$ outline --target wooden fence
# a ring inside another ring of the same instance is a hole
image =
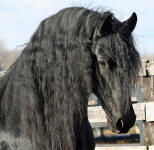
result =
[[[134,109],[137,117],[137,121],[141,121],[150,122],[154,121],[154,102],[147,102],[142,103],[139,103],[133,104]],[[100,124],[103,123],[101,122],[106,123],[106,117],[105,113],[102,108],[101,106],[92,106],[94,107],[89,107],[88,110],[88,114],[89,120],[93,128],[94,127],[100,127],[104,124]],[[141,145],[143,146],[138,145],[136,146],[132,145],[134,146],[128,145],[130,146],[124,146],[120,145],[120,147],[96,147],[96,150],[110,150],[114,149],[114,150],[118,149],[119,150],[123,149],[127,147],[127,150],[131,149],[131,150],[135,148],[136,150],[140,150],[144,149],[144,150],[148,147]],[[150,147],[151,150],[154,150],[154,147]],[[145,131],[140,131],[143,132]]]
[[[140,142],[135,144],[108,144],[102,145],[100,144],[96,145],[96,150],[154,150],[154,61],[150,62],[151,61],[147,61],[143,63],[143,70],[141,74],[141,82],[139,85],[139,87],[133,97],[132,98],[133,103],[135,100],[133,107],[137,116],[136,123],[138,123],[140,130]],[[107,122],[105,113],[102,108],[101,106],[96,106],[96,100],[92,100],[94,101],[89,103],[95,105],[88,107],[88,117],[92,127],[95,128],[100,128],[105,126],[106,122]]]
[[[7,71],[0,71],[0,77],[4,75],[6,72]]]

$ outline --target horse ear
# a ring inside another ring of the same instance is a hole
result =
[[[102,36],[105,35],[106,35],[112,32],[112,14],[108,15],[110,16],[107,16],[103,23],[101,27],[100,32]]]
[[[96,27],[96,29],[94,33],[94,39],[97,39],[103,36],[107,35],[112,32],[112,14],[111,13],[109,14],[107,13],[106,15],[100,22]]]
[[[126,26],[124,27],[128,29],[127,30],[131,33],[134,29],[136,25],[137,21],[137,16],[135,12],[134,12],[129,19],[123,22],[124,26]]]

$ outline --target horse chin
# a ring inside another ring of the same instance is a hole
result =
[[[120,134],[120,131],[118,130],[114,127],[112,127],[114,126],[110,124],[113,124],[108,121],[107,122],[108,126],[111,131],[115,133]]]
[[[108,126],[112,131],[113,132],[117,133],[118,134],[126,133],[134,126],[136,118],[136,116],[133,112],[131,116],[131,122],[128,118],[128,116],[123,116],[123,117],[116,120],[117,121],[112,121],[107,119],[107,122]]]
[[[111,125],[112,123],[107,122],[109,129],[113,132],[119,134],[123,133],[127,133],[129,131],[123,132],[123,131],[119,129],[114,126]]]

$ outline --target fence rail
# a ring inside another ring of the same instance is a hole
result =
[[[116,147],[118,146],[114,147],[109,147],[111,146],[107,147],[96,147],[95,150],[148,150],[148,148],[150,147],[142,146],[122,146]],[[154,149],[149,149],[150,150],[154,150]]]
[[[133,104],[133,106],[135,113],[137,117],[136,120],[152,121],[154,121],[154,102],[148,102],[144,103],[139,103]],[[106,122],[106,116],[104,111],[101,106],[91,106],[93,107],[88,107],[88,116],[89,120],[91,123],[98,122]]]
[[[0,71],[0,77],[4,75],[6,72],[7,71]]]
[[[117,147],[119,146],[112,147],[108,146],[109,147],[96,147],[95,150],[154,150],[154,146],[121,146]]]

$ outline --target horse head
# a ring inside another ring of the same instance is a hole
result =
[[[132,105],[131,100],[131,88],[133,84],[137,78],[138,74],[135,70],[139,70],[139,66],[140,62],[139,56],[135,48],[131,34],[135,27],[136,26],[137,18],[136,14],[134,12],[132,15],[127,21],[121,22],[114,17],[113,14],[107,12],[102,20],[98,24],[94,32],[92,49],[93,53],[96,57],[96,62],[94,68],[95,68],[96,78],[95,80],[96,82],[94,89],[94,93],[98,96],[104,109],[106,113],[107,118],[109,127],[114,131],[118,133],[123,133],[128,132],[129,129],[134,125],[136,118]]]

